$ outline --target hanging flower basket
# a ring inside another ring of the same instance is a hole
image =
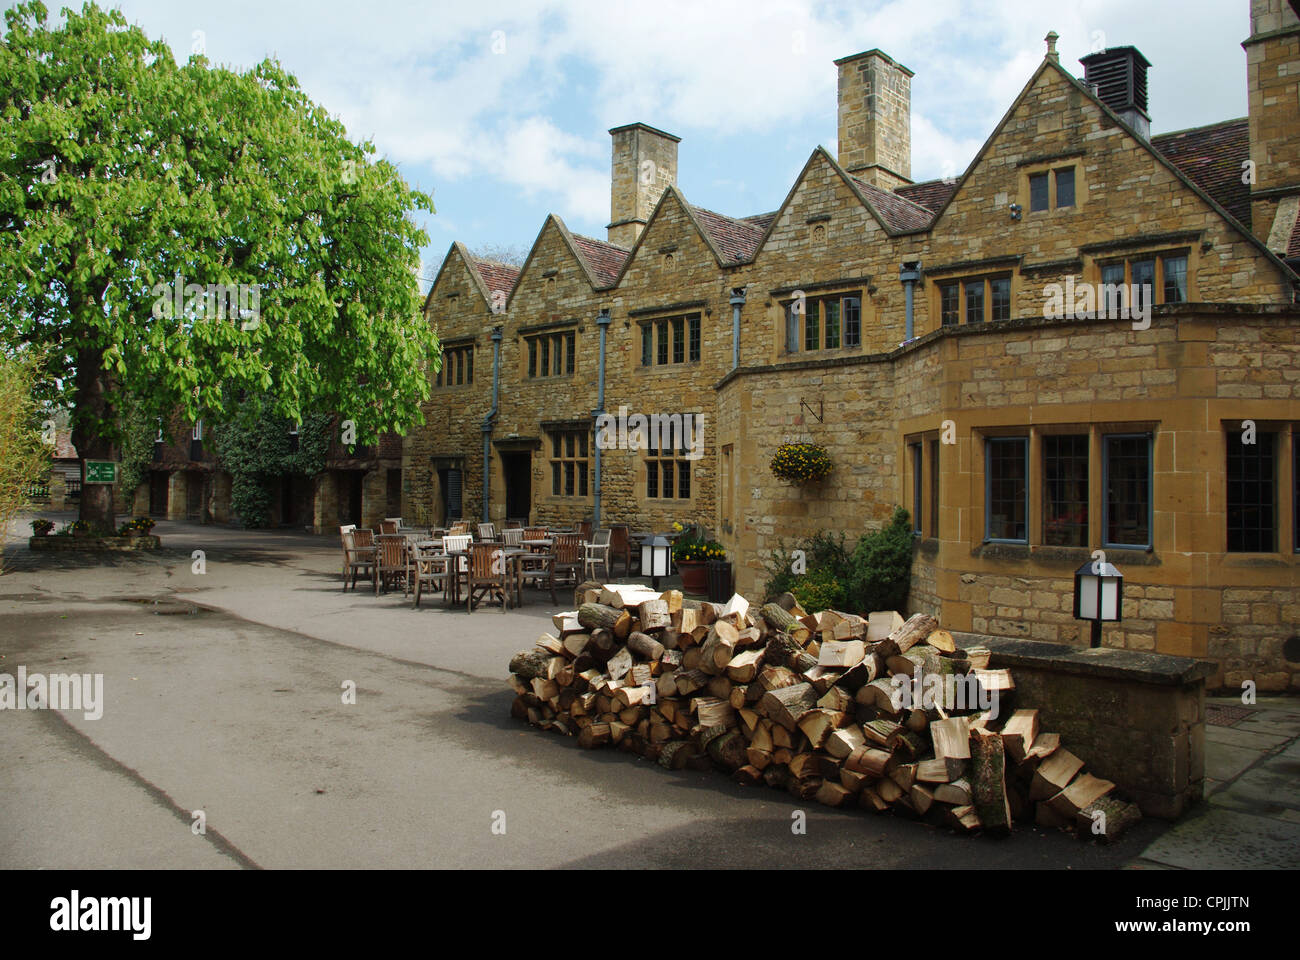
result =
[[[795,484],[802,484],[822,480],[832,472],[833,465],[825,447],[818,444],[806,443],[786,443],[779,446],[771,462],[771,468],[774,475],[783,480]]]

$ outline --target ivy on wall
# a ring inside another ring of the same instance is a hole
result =
[[[272,505],[275,499],[271,484],[284,475],[299,474],[312,478],[323,470],[329,447],[333,417],[325,414],[307,415],[299,428],[296,451],[285,419],[260,405],[249,405],[241,415],[213,430],[214,447],[223,469],[231,475],[231,508],[246,527],[266,527],[271,521]]]

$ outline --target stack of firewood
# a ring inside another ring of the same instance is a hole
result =
[[[510,663],[514,715],[543,728],[574,736],[583,748],[613,746],[654,759],[669,769],[721,767],[743,784],[766,784],[827,805],[896,811],[968,831],[1007,832],[1018,819],[1110,839],[1139,818],[1138,808],[1115,797],[1114,784],[1083,771],[1083,761],[1061,745],[1059,735],[1040,731],[1038,710],[1016,707],[1014,681],[1007,670],[990,670],[988,649],[959,647],[930,615],[806,613],[789,593],[756,611],[738,594],[725,604],[685,601],[679,591],[656,592],[640,584],[580,587],[578,609],[554,615],[555,634],[543,634],[533,649],[516,655]]]

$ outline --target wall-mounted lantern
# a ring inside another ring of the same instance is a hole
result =
[[[1123,577],[1114,565],[1100,560],[1090,560],[1082,565],[1075,573],[1074,602],[1074,618],[1091,622],[1091,648],[1101,647],[1101,627],[1103,622],[1118,622],[1122,620]]]

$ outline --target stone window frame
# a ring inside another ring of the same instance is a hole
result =
[[[591,463],[594,440],[590,429],[555,427],[546,430],[549,442],[546,459],[548,466],[544,498],[551,502],[590,502],[594,493],[593,476]],[[567,493],[565,465],[573,465],[574,493]],[[573,454],[569,453],[570,444],[566,441],[572,441]],[[580,492],[585,478],[586,492]],[[558,482],[561,492],[554,492]],[[581,451],[585,445],[585,456]]]
[[[940,319],[939,329],[976,323],[998,322],[1015,318],[1014,308],[1018,276],[1016,271],[1003,268],[976,273],[936,277],[933,283],[934,315]],[[993,283],[1004,279],[1008,284],[1008,316],[997,321],[993,320]],[[981,318],[977,321],[970,321],[968,314],[967,287],[979,283],[983,284]],[[945,323],[944,302],[945,291],[956,287],[957,309],[957,319],[955,323]]]
[[[1154,261],[1153,292],[1152,306],[1163,305],[1169,302],[1165,295],[1165,264],[1167,260],[1182,259],[1185,263],[1184,274],[1185,296],[1181,303],[1194,302],[1197,298],[1193,252],[1190,246],[1175,247],[1160,247],[1127,251],[1121,254],[1097,256],[1093,258],[1093,267],[1098,285],[1107,283],[1106,277],[1107,269],[1122,264],[1124,269],[1123,285],[1126,291],[1132,282],[1132,266],[1134,262]],[[1121,307],[1127,307],[1127,300],[1121,302]],[[1096,309],[1101,310],[1102,306],[1099,302]]]
[[[1101,433],[1102,462],[1101,466],[1102,486],[1098,492],[1101,496],[1100,531],[1102,549],[1118,549],[1148,551],[1153,549],[1154,536],[1155,469],[1154,446],[1154,433],[1150,431],[1106,431]],[[1108,533],[1110,525],[1111,455],[1110,440],[1144,439],[1146,443],[1147,467],[1146,485],[1147,489],[1147,508],[1146,512],[1147,540],[1145,544],[1122,543],[1110,540]]]
[[[983,436],[983,464],[984,512],[983,542],[987,544],[1009,544],[1027,546],[1032,543],[1033,480],[1030,432],[1026,428],[1024,432],[993,433]],[[1021,457],[1024,467],[1024,502],[1022,511],[1025,536],[1021,538],[990,537],[992,513],[992,477],[990,468],[995,445],[1017,441],[1021,446]]]
[[[1285,450],[1288,434],[1293,434],[1295,430],[1269,421],[1256,421],[1256,445],[1265,435],[1271,439],[1272,476],[1270,482],[1272,489],[1272,547],[1266,550],[1248,550],[1232,547],[1232,481],[1230,477],[1230,465],[1234,451],[1241,450],[1241,417],[1222,421],[1224,444],[1224,498],[1223,553],[1235,556],[1272,556],[1283,552],[1282,538],[1283,530],[1282,504],[1288,498],[1282,493],[1291,491],[1297,481],[1294,474],[1287,478],[1287,468],[1294,460],[1294,454]]]
[[[638,499],[643,505],[664,504],[675,504],[692,505],[697,501],[698,487],[694,473],[694,466],[702,460],[690,458],[684,435],[679,438],[679,447],[666,456],[657,446],[660,437],[651,435],[647,448],[639,450]],[[650,474],[654,473],[656,477],[656,489],[662,491],[663,467],[665,463],[673,464],[673,497],[667,497],[657,494],[653,497],[649,493]],[[689,492],[686,497],[679,496],[683,471],[686,475]],[[699,416],[698,412],[682,411],[683,418],[689,412],[693,419]]]
[[[1084,155],[1040,159],[1025,164],[1018,169],[1017,197],[1022,217],[1043,217],[1077,212],[1086,206],[1088,197],[1086,164]],[[1047,174],[1048,194],[1048,206],[1044,209],[1032,210],[1031,177]],[[1058,206],[1057,190],[1060,171],[1073,170],[1073,204],[1066,206]]]
[[[942,445],[939,430],[931,430],[903,436],[904,455],[903,499],[913,504],[910,508],[913,536],[920,540],[937,540],[939,536],[940,474],[940,461]],[[914,448],[920,448],[921,466],[918,474],[914,457]],[[922,505],[920,513],[922,521],[918,526],[916,504],[919,498]]]
[[[1151,559],[1146,563],[1159,562],[1155,557],[1157,532],[1154,510],[1158,495],[1158,446],[1161,442],[1160,421],[1095,420],[1095,421],[972,427],[972,437],[987,446],[986,440],[1003,438],[1028,438],[1029,446],[1026,496],[1027,540],[987,539],[989,504],[988,489],[989,481],[987,453],[975,458],[971,464],[982,472],[972,477],[976,489],[983,492],[977,515],[984,514],[984,526],[972,545],[1008,544],[1023,548],[1077,551],[1083,555],[1098,549],[1147,554]],[[1052,546],[1045,542],[1044,511],[1037,506],[1034,495],[1046,496],[1043,444],[1044,437],[1063,434],[1088,435],[1088,531],[1086,547]],[[1148,440],[1148,533],[1150,542],[1146,545],[1105,543],[1107,466],[1105,456],[1106,438],[1144,435]]]
[[[700,364],[702,359],[702,312],[697,310],[685,313],[677,312],[646,316],[637,320],[639,341],[637,367],[640,372],[649,373],[661,368],[675,369],[687,366]],[[647,343],[649,347],[650,364],[645,363]]]
[[[577,324],[566,327],[525,334],[521,360],[524,366],[524,379],[530,381],[554,380],[576,376],[577,368]],[[551,372],[557,347],[563,350],[562,369],[558,372]],[[544,364],[547,373],[539,373]]]
[[[434,385],[435,389],[445,390],[462,388],[472,386],[475,349],[474,341],[462,342],[444,343],[442,349],[442,366],[435,374]],[[452,377],[453,370],[456,374],[455,378]],[[453,384],[452,379],[457,380]]]
[[[817,304],[817,345],[814,349],[808,346],[808,319],[812,312],[806,309],[798,321],[793,321],[797,314],[792,310],[799,298],[789,297],[779,301],[785,323],[785,342],[781,352],[787,356],[817,353],[861,351],[863,342],[863,289],[859,286],[804,296],[804,305]],[[826,346],[827,323],[822,322],[825,313],[820,304],[834,300],[838,306],[838,345]],[[853,344],[846,343],[848,336],[847,310],[845,304],[847,300],[857,301],[857,342]],[[790,349],[793,341],[797,349]]]

